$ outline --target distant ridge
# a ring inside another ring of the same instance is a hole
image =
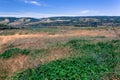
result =
[[[2,24],[15,27],[34,27],[32,28],[37,27],[41,27],[56,26],[70,26],[85,27],[90,27],[105,26],[109,26],[113,25],[116,26],[120,26],[120,16],[82,16],[70,17],[65,16],[61,17],[56,17],[40,18],[41,19],[27,17],[23,17],[19,18],[15,17],[0,17],[0,24]]]

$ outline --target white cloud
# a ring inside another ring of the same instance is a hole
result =
[[[90,10],[84,10],[79,12],[82,14],[86,14],[90,12]]]
[[[31,4],[39,6],[44,6],[42,4],[34,0],[24,0],[25,3]]]
[[[95,10],[82,10],[76,14],[79,14],[77,15],[86,16],[100,16],[104,14],[100,12]]]

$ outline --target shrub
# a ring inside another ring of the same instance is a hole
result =
[[[7,50],[1,54],[0,53],[0,58],[5,58],[6,59],[11,57],[15,55],[21,54],[22,55],[27,55],[31,52],[29,50],[25,49],[21,50],[23,49],[15,48],[11,48]]]

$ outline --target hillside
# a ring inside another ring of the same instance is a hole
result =
[[[87,16],[85,17],[55,17],[43,18],[39,19],[33,18],[21,17],[23,18],[9,17],[0,17],[0,24],[9,25],[9,26],[22,27],[30,27],[34,28],[39,27],[43,27],[58,26],[69,26],[84,27],[91,27],[106,26],[112,26],[112,25],[116,26],[120,26],[120,16]]]
[[[0,24],[0,30],[12,29],[18,29],[18,28],[6,25],[2,24]]]
[[[5,30],[0,30],[0,42],[1,40],[0,47],[0,80],[120,80],[120,37],[118,36],[120,33],[120,27],[115,27],[117,34],[115,32],[112,27],[82,27],[72,27],[68,26],[70,27],[66,27],[38,28],[23,29]]]
[[[20,26],[18,27],[26,25],[28,23],[35,22],[39,21],[39,19],[31,18],[27,18],[21,17],[23,18],[10,17],[0,17],[0,24],[2,24],[10,26]]]

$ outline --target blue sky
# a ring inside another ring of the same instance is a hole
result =
[[[0,0],[0,16],[17,17],[34,17],[39,18],[43,17],[58,16],[120,16],[120,0]]]

